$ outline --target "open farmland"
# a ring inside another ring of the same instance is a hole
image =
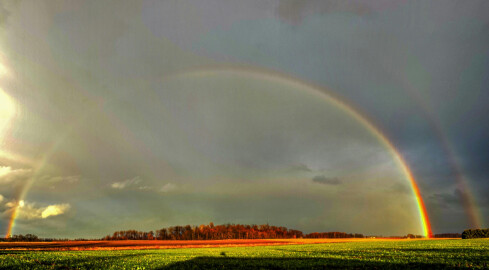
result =
[[[369,241],[366,239],[229,239],[225,240],[121,240],[99,241],[65,241],[43,242],[0,242],[0,250],[28,250],[51,251],[78,250],[113,250],[136,249],[160,249],[183,248],[222,247],[256,246],[275,245],[302,244],[324,243],[354,241]]]
[[[282,269],[300,269],[348,268],[429,269],[443,269],[458,268],[485,269],[489,268],[489,239],[462,240],[458,239],[432,240],[381,240],[375,239],[359,241],[346,239],[332,241],[328,239],[322,239],[323,243],[307,241],[297,240],[284,240],[282,244],[274,240],[268,240],[272,243],[247,240],[247,245],[264,245],[256,246],[229,246],[237,243],[228,243],[223,246],[208,244],[205,249],[195,244],[189,246],[194,248],[165,248],[163,244],[160,249],[139,249],[137,245],[132,246],[136,249],[119,249],[115,247],[96,250],[18,250],[13,250],[11,245],[7,250],[4,243],[0,252],[0,268],[5,269],[131,269]],[[147,243],[141,242],[143,246],[147,247]]]

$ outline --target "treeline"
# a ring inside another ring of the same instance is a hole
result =
[[[246,225],[236,224],[214,225],[212,222],[208,225],[192,226],[188,225],[184,226],[172,226],[167,228],[163,228],[159,230],[147,232],[143,232],[134,230],[118,231],[103,238],[105,240],[210,240],[233,239],[263,239],[286,238],[299,238],[303,237],[303,233],[301,231],[274,226],[266,225]]]
[[[37,242],[41,240],[38,236],[31,234],[21,235],[23,234],[17,234],[19,235],[8,236],[4,238],[1,239],[1,241],[16,242]]]
[[[262,225],[250,225],[232,224],[214,225],[212,222],[208,225],[192,226],[188,225],[184,226],[173,226],[154,231],[147,232],[134,230],[127,230],[115,232],[102,238],[102,240],[211,240],[234,239],[275,239],[298,238],[377,238],[372,236],[364,236],[363,234],[339,232],[316,232],[305,234],[301,231],[287,228],[282,226],[274,226],[266,224]],[[433,238],[461,238],[465,239],[476,238],[489,238],[489,229],[474,229],[470,230],[465,230],[462,234],[456,233],[451,233],[435,234]],[[69,239],[45,238],[40,238],[34,234],[16,235],[0,238],[0,242],[7,241],[12,242],[69,241]],[[423,238],[425,236],[409,234],[405,236],[389,237],[402,239],[409,238]],[[88,241],[88,239],[73,239],[77,241]],[[383,236],[376,236],[382,239]],[[93,240],[101,240],[99,239],[90,239]]]
[[[17,234],[15,235],[11,235],[1,238],[0,237],[0,242],[45,242],[66,241],[72,241],[70,240],[79,241],[87,241],[100,240],[98,239],[88,239],[80,238],[76,239],[58,238],[43,238],[36,236],[38,235],[31,234],[27,234],[23,235],[21,234]]]
[[[461,238],[462,236],[462,234],[458,233],[444,233],[440,234],[436,234],[432,237],[437,238]]]
[[[462,239],[466,239],[481,238],[489,238],[489,229],[467,229],[469,230],[465,230],[462,234]]]
[[[303,238],[363,238],[366,237],[362,234],[360,234],[354,233],[356,234],[341,232],[325,232],[319,233],[316,232],[308,234]]]
[[[111,235],[107,235],[103,240],[211,240],[234,239],[271,239],[294,238],[363,238],[363,234],[349,234],[341,232],[319,233],[304,234],[302,231],[291,229],[284,227],[272,226],[267,224],[261,225],[248,225],[234,224],[214,225],[212,222],[208,225],[192,226],[188,225],[184,226],[174,226],[154,231],[146,232],[133,230],[119,231],[115,232]]]
[[[406,236],[401,237],[401,239],[411,239],[424,238],[424,236],[420,235],[407,234]],[[395,238],[394,236],[393,238]]]

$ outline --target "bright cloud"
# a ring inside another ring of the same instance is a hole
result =
[[[41,214],[41,218],[47,218],[51,216],[55,216],[60,215],[64,213],[68,210],[69,210],[70,206],[69,204],[58,204],[56,205],[50,205],[45,208],[42,212]]]
[[[0,166],[0,184],[5,184],[20,180],[24,180],[26,178],[30,175],[31,171],[30,169],[13,169],[9,166]]]
[[[71,208],[70,204],[65,203],[61,204],[56,204],[44,206],[37,206],[37,204],[32,202],[27,202],[23,200],[18,201],[10,201],[6,203],[2,208],[6,209],[2,212],[2,216],[9,215],[17,208],[18,210],[17,217],[20,219],[29,220],[40,219],[44,219],[52,216],[56,216],[61,215],[67,212]],[[6,199],[1,195],[0,196],[0,202]]]
[[[50,177],[46,177],[46,181],[50,183],[57,183],[61,182],[74,183],[79,181],[81,177],[80,175],[72,175],[68,176],[60,176]]]
[[[124,181],[119,182],[115,182],[111,184],[111,187],[115,189],[123,189],[127,187],[136,185],[140,183],[142,181],[140,177],[138,176],[135,177],[131,179],[128,179]]]
[[[159,189],[158,188],[151,185],[146,185],[144,184],[142,179],[138,176],[136,176],[136,177],[122,181],[118,182],[113,182],[110,186],[114,189],[121,189],[119,190],[130,188],[133,190],[147,191],[151,191],[152,190],[162,192],[164,193],[173,191],[178,187],[174,184],[172,183],[167,183],[164,185]]]
[[[167,193],[165,192],[170,192],[176,189],[177,188],[175,184],[171,183],[168,183],[164,185],[160,190],[162,192]]]

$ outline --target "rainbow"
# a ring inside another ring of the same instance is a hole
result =
[[[398,78],[401,79],[408,94],[418,103],[422,110],[421,111],[424,115],[426,120],[441,146],[444,153],[448,160],[452,175],[454,175],[456,187],[460,192],[461,200],[471,228],[480,228],[484,227],[482,221],[481,215],[476,206],[476,203],[468,184],[468,180],[465,176],[463,170],[457,161],[456,161],[454,148],[445,135],[439,121],[431,108],[410,81],[403,78]]]
[[[228,74],[245,75],[250,78],[264,79],[270,81],[289,84],[304,90],[317,97],[333,104],[363,125],[374,136],[384,145],[410,184],[414,196],[416,201],[422,231],[424,236],[428,238],[432,237],[432,233],[431,226],[426,208],[416,181],[406,162],[390,140],[387,137],[367,115],[348,103],[338,96],[324,88],[301,80],[297,78],[277,72],[254,67],[238,66],[205,66],[181,71],[163,77],[163,80],[168,80],[174,78],[184,78],[190,76],[212,76],[222,74]],[[44,156],[35,168],[34,176],[37,175],[46,164],[52,154],[60,144],[59,139],[50,149],[49,153]],[[18,212],[18,205],[13,211],[10,218],[7,231],[7,235],[11,235]],[[19,193],[18,201],[23,200],[36,177],[32,177]],[[62,141],[78,125],[71,125],[64,134]]]
[[[86,113],[79,118],[75,123],[67,127],[64,131],[58,138],[44,154],[40,160],[40,161],[36,163],[33,171],[33,175],[26,181],[25,185],[21,188],[17,197],[17,203],[14,207],[11,214],[8,224],[6,235],[6,237],[11,236],[19,210],[19,202],[25,198],[28,192],[35,181],[39,174],[46,165],[52,155],[58,148],[66,138],[68,138],[71,132],[72,132],[86,120],[91,113]]]

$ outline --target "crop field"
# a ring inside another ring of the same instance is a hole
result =
[[[257,246],[249,241],[248,246],[223,246],[199,247],[195,245],[190,248],[181,247],[173,248],[164,247],[149,249],[120,249],[115,246],[111,249],[85,250],[29,250],[24,247],[7,246],[3,245],[0,251],[0,269],[166,269],[289,269],[362,268],[389,269],[452,269],[456,268],[477,269],[489,269],[489,239],[463,240],[459,239],[431,240],[375,240],[351,241],[344,239],[343,241],[301,242],[297,241],[293,243],[262,243]]]

